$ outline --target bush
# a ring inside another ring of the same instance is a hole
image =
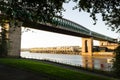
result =
[[[115,50],[115,60],[113,64],[113,68],[114,76],[118,78],[120,78],[120,44]]]

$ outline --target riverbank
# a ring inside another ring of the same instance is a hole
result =
[[[53,63],[48,61],[32,60],[24,59],[18,58],[20,59],[10,58],[0,58],[0,64],[5,64],[3,65],[11,66],[11,68],[15,68],[17,70],[27,71],[29,73],[33,73],[31,74],[38,76],[35,78],[40,78],[38,79],[34,79],[35,80],[116,80],[111,77],[106,76],[99,74],[94,73],[81,70],[79,70],[76,68],[71,67],[71,68],[64,65]],[[22,80],[26,80],[28,79],[19,79]],[[18,80],[16,79],[10,79],[13,80]],[[12,74],[16,76],[16,72],[15,74]],[[6,73],[6,77],[8,76]],[[33,80],[33,79],[29,79],[29,80]],[[10,71],[9,73],[11,73]],[[1,78],[1,74],[0,76]],[[7,80],[6,78],[5,80]]]
[[[81,47],[77,46],[59,46],[55,47],[47,47],[35,48],[31,48],[27,49],[29,48],[24,49],[26,48],[21,49],[22,53],[24,51],[29,51],[31,53],[43,53],[56,54],[71,54],[80,55],[81,53]]]

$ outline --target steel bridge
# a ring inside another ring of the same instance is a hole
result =
[[[54,17],[52,21],[45,23],[46,22],[41,22],[35,23],[27,21],[28,22],[24,22],[23,26],[29,26],[27,27],[43,30],[50,31],[64,34],[76,36],[80,37],[84,37],[89,38],[87,37],[92,37],[97,40],[100,40],[112,42],[116,42],[116,39],[112,38],[96,32],[90,30],[82,26],[81,25],[69,20],[62,18],[60,18]]]
[[[93,53],[93,41],[94,39],[100,41],[100,46],[103,46],[104,43],[106,47],[107,46],[113,45],[117,43],[117,40],[113,38],[106,36],[102,34],[100,34],[96,32],[90,30],[82,26],[81,25],[69,20],[63,18],[59,18],[55,17],[53,19],[48,22],[34,22],[27,20],[23,20],[24,23],[23,24],[24,27],[33,28],[35,29],[48,31],[53,32],[64,34],[80,37],[82,37],[82,55],[87,55],[91,56],[93,55],[92,51]],[[15,31],[13,31],[14,29],[14,27],[10,27],[9,21],[4,27],[6,27],[10,30],[7,32],[13,32],[11,33],[6,33],[10,35],[8,37],[10,41],[11,42],[13,42],[9,44],[10,46],[9,53],[6,55],[11,56],[15,56],[19,57],[20,55],[20,51],[21,35],[21,27],[17,27]]]

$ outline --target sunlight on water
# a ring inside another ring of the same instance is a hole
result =
[[[21,57],[26,58],[34,59],[47,60],[56,62],[68,64],[72,65],[81,66],[82,65],[81,56],[77,55],[61,54],[55,54],[41,53],[33,53],[25,52],[21,52]]]
[[[112,63],[108,62],[108,59],[110,58],[102,58],[88,57],[83,57],[79,55],[75,55],[63,54],[58,54],[44,53],[35,53],[25,52],[21,52],[21,57],[24,58],[36,59],[43,60],[47,60],[55,62],[67,64],[76,66],[80,66],[88,68],[89,66],[89,68],[92,67],[92,68],[106,71],[110,71],[112,66]]]

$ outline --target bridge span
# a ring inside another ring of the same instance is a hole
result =
[[[46,22],[37,22],[37,23],[30,21],[24,21],[23,26],[25,27],[37,29],[42,30],[54,32],[64,34],[80,37],[82,37],[82,55],[86,55],[91,56],[93,55],[93,40],[96,39],[94,40],[99,40],[100,42],[100,46],[103,46],[116,45],[117,42],[116,39],[106,36],[102,34],[100,34],[96,32],[90,30],[72,21],[62,18],[58,18],[54,17],[52,21]],[[10,41],[8,41],[13,43],[10,43],[10,46],[8,55],[11,56],[20,56],[20,51],[21,35],[21,27],[16,28],[15,32],[14,30],[13,32],[14,28],[15,27],[10,27],[11,26],[10,24],[12,22],[6,23],[5,27],[6,26],[7,27],[9,27],[9,35],[8,36]],[[18,23],[19,25],[19,22]]]
[[[87,38],[92,37],[96,40],[102,40],[111,42],[115,42],[117,41],[113,38],[106,36],[102,34],[100,34],[96,32],[90,30],[86,28],[81,25],[69,20],[62,18],[53,18],[53,20],[49,22],[44,23],[46,22],[40,22],[36,23],[29,21],[24,22],[23,25],[23,26],[36,29],[48,31],[59,33],[64,34],[70,35],[74,36]]]

